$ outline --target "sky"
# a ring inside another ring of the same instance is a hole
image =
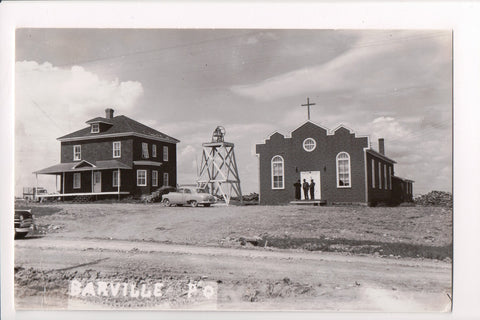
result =
[[[307,120],[306,99],[317,104],[311,108],[311,121],[333,130],[342,123],[359,135],[369,135],[373,149],[378,149],[378,138],[384,138],[386,155],[396,161],[395,175],[415,180],[414,194],[423,194],[433,190],[452,191],[452,38],[450,30],[366,30],[190,29],[16,29],[15,109],[15,195],[21,195],[22,187],[36,185],[34,171],[60,163],[60,143],[56,138],[86,127],[85,121],[105,114],[105,108],[113,108],[116,115],[125,115],[180,140],[177,149],[178,182],[184,184],[194,183],[201,158],[202,143],[210,141],[213,130],[219,125],[226,128],[225,140],[235,144],[235,151],[243,194],[258,192],[258,160],[255,154],[255,144],[262,143],[274,130],[286,135]],[[44,186],[52,193],[55,189],[55,179],[50,176],[39,176],[39,186]]]

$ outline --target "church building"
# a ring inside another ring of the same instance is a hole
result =
[[[371,149],[368,136],[358,136],[351,130],[342,125],[331,131],[308,120],[286,136],[276,132],[269,136],[264,143],[256,145],[256,153],[259,159],[260,204],[270,205],[277,204],[300,203],[308,201],[317,204],[365,204],[374,206],[381,203],[392,204],[413,200],[412,181],[395,176],[394,166],[396,162],[385,154],[384,139],[379,139],[379,151]],[[305,183],[313,184],[314,188],[305,194],[303,187]]]

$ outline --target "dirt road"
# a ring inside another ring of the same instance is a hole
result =
[[[451,280],[451,263],[435,260],[382,258],[372,255],[361,256],[336,253],[312,252],[255,247],[239,248],[169,244],[156,242],[47,237],[33,238],[15,242],[16,289],[16,305],[19,309],[31,307],[69,309],[95,308],[200,309],[204,308],[224,310],[239,309],[319,310],[406,311],[411,312],[434,311],[446,311],[450,310]],[[161,299],[117,298],[98,296],[72,296],[69,292],[72,281],[80,281],[84,285],[90,282],[120,282],[135,281],[138,285],[145,283],[162,282],[168,289]],[[216,292],[215,300],[205,304],[198,300],[187,300],[190,296],[188,283],[202,281],[214,284]]]

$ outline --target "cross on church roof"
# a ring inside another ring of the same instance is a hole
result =
[[[314,103],[310,103],[309,101],[309,97],[307,97],[307,103],[305,104],[300,105],[303,106],[307,106],[308,110],[308,120],[310,120],[310,106],[312,106],[316,104]]]

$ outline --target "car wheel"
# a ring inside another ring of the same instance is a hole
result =
[[[28,233],[29,232],[15,232],[14,239],[21,239],[25,238]]]
[[[197,207],[198,206],[198,202],[196,200],[192,200],[190,203],[192,207]]]
[[[164,206],[169,207],[170,206],[170,202],[168,198],[166,198],[162,201],[164,205]]]
[[[210,207],[210,204],[208,203],[203,205],[205,206],[203,207]]]

